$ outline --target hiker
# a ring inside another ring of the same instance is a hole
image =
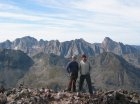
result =
[[[71,91],[72,90],[74,92],[76,92],[76,82],[78,75],[79,65],[77,61],[75,60],[77,59],[76,55],[73,55],[72,58],[72,60],[68,63],[67,68],[66,68],[70,76],[70,78],[67,91]]]
[[[90,95],[93,95],[93,93],[91,81],[90,73],[91,69],[91,65],[90,64],[87,60],[87,57],[84,53],[81,58],[82,58],[79,64],[80,77],[79,86],[79,91],[81,92],[85,78],[88,86],[88,87]]]

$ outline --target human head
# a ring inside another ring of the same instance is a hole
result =
[[[77,59],[76,55],[73,55],[72,58],[72,60],[76,60]]]
[[[87,61],[87,57],[84,53],[81,58],[82,58],[83,61]]]
[[[82,56],[82,58],[86,58],[87,57],[84,53]]]

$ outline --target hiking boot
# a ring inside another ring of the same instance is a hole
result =
[[[64,92],[71,92],[71,90],[69,89],[65,89]]]
[[[80,94],[82,93],[78,92],[75,94],[79,97],[82,95]]]

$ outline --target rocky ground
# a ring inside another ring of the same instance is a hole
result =
[[[76,93],[62,91],[58,92],[53,92],[55,91],[46,88],[36,89],[26,88],[22,86],[18,87],[20,88],[15,88],[7,90],[1,89],[0,90],[0,104],[140,104],[140,95],[134,92],[129,92],[124,90],[108,91],[96,91],[93,96],[89,96],[89,94],[87,93],[80,93],[76,92]]]

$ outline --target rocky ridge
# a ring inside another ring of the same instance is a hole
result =
[[[67,57],[69,57],[74,54],[76,54],[76,55],[85,53],[90,56],[95,56],[100,54],[104,52],[112,52],[118,55],[131,54],[138,54],[140,51],[140,50],[139,46],[130,45],[126,45],[120,42],[116,42],[109,38],[110,37],[105,37],[102,43],[89,43],[87,42],[83,39],[77,39],[69,41],[60,42],[57,40],[46,41],[42,39],[38,40],[34,38],[29,36],[24,36],[26,37],[18,38],[16,39],[12,42],[8,40],[1,43],[0,44],[0,49],[6,48],[7,49],[21,50],[28,54],[28,55],[32,56],[37,54],[41,52],[47,53],[48,54],[52,53],[56,55]]]
[[[96,91],[93,96],[89,96],[89,94],[87,93],[76,93],[60,91],[59,92],[55,92],[52,90],[47,88],[35,89],[25,87],[21,86],[19,88],[15,88],[7,90],[1,89],[0,90],[0,104],[140,104],[140,95],[134,92],[129,92],[125,90],[119,89],[121,90],[101,91]]]
[[[108,37],[105,37],[103,41],[100,43],[90,43],[81,38],[69,41],[60,42],[59,40],[53,40],[49,41],[45,40],[42,39],[38,40],[34,38],[29,36],[25,36],[25,37],[15,39],[14,41],[7,40],[3,42],[0,43],[0,49],[5,49],[20,50],[32,57],[32,56],[36,55],[41,52],[47,54],[54,54],[63,57],[68,58],[72,56],[74,54],[79,55],[85,53],[89,56],[97,56],[102,53],[105,52],[111,52],[120,56],[127,60],[130,63],[136,66],[136,67],[140,67],[139,62],[140,64],[140,46],[138,45],[130,45],[124,44],[120,42],[117,42],[113,40]]]

